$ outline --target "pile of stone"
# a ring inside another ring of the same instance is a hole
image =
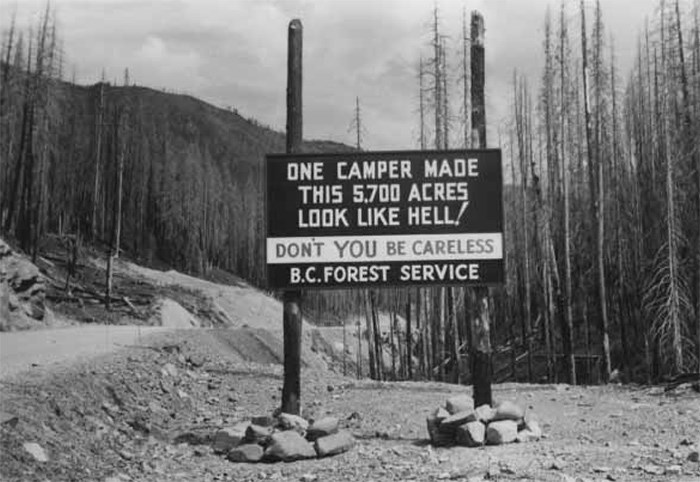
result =
[[[449,446],[458,445],[470,447],[477,447],[485,444],[496,445],[514,442],[526,442],[541,439],[542,432],[537,422],[525,414],[525,410],[514,402],[504,401],[493,407],[489,405],[483,405],[474,409],[474,403],[472,398],[466,395],[460,395],[448,399],[443,407],[436,409],[427,419],[427,426],[431,442],[434,446]]]
[[[241,422],[233,426],[218,431],[214,436],[213,445],[214,452],[226,456],[231,462],[262,462],[291,461],[336,455],[350,450],[355,444],[355,439],[349,432],[339,429],[338,419],[334,417],[325,417],[311,423],[302,417],[284,413],[274,417],[256,417],[247,422]]]

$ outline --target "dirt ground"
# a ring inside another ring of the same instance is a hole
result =
[[[0,380],[0,479],[9,481],[44,480],[106,481],[216,481],[291,480],[295,481],[504,480],[562,481],[583,480],[700,480],[700,463],[689,461],[687,456],[700,448],[700,396],[684,386],[666,394],[661,387],[536,385],[510,384],[494,386],[495,400],[514,399],[535,414],[547,437],[537,442],[478,448],[435,448],[428,445],[425,417],[451,394],[470,392],[470,388],[438,383],[362,381],[310,367],[303,372],[302,400],[306,417],[337,416],[359,441],[349,453],[325,459],[273,464],[235,464],[214,453],[208,444],[215,430],[255,416],[271,414],[279,405],[283,377],[277,348],[262,361],[250,351],[255,336],[228,329],[200,330],[155,334],[118,352],[72,366],[30,371]],[[22,447],[30,441],[41,445],[49,461],[39,462]]]

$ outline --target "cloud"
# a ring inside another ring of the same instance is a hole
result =
[[[422,52],[427,55],[433,0],[52,0],[69,65],[74,64],[79,83],[95,83],[104,69],[109,79],[120,79],[128,66],[132,81],[143,85],[187,92],[219,106],[230,106],[282,131],[285,123],[285,107],[287,23],[294,17],[302,18],[304,28],[304,132],[307,137],[353,142],[354,136],[346,130],[353,116],[355,96],[360,96],[366,129],[366,149],[403,149],[416,147],[417,115],[417,61]],[[442,29],[451,48],[459,48],[463,11],[480,10],[486,22],[487,114],[492,144],[499,120],[509,113],[513,70],[519,70],[534,88],[541,74],[544,13],[549,4],[555,18],[559,10],[560,0],[438,0]],[[644,16],[652,15],[657,0],[601,0],[607,31],[615,33],[621,76],[632,65],[637,31],[643,27]],[[0,12],[10,12],[16,4],[19,25],[36,24],[46,0],[0,0]],[[578,2],[567,4],[573,47],[578,41]],[[457,72],[452,69],[453,111],[458,111]],[[8,27],[11,16],[5,15],[0,20],[3,29]],[[587,0],[588,9],[592,15],[593,2]],[[454,70],[457,53],[453,51],[452,62]]]

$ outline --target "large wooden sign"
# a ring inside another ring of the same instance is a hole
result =
[[[296,289],[404,285],[492,284],[504,282],[503,245],[502,172],[500,150],[456,150],[443,151],[364,152],[335,154],[307,154],[268,155],[266,165],[267,240],[266,249],[268,286],[272,289]]]

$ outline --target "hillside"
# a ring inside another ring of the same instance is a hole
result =
[[[0,230],[6,238],[15,239],[26,253],[38,252],[47,234],[78,236],[83,242],[103,246],[112,242],[119,230],[120,248],[134,258],[202,274],[216,267],[232,271],[257,284],[261,283],[260,250],[262,235],[263,160],[266,154],[284,152],[286,136],[232,111],[218,108],[190,96],[163,92],[140,86],[115,86],[104,82],[89,86],[74,85],[38,71],[27,74],[24,70],[3,64],[3,113],[0,124],[3,135],[0,145]],[[303,151],[314,152],[351,150],[345,145],[323,141],[304,142]]]

